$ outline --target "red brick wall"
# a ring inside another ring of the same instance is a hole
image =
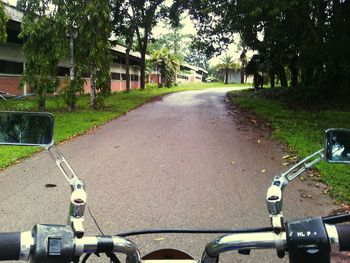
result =
[[[20,78],[21,77],[1,77],[0,75],[0,91],[5,92],[16,95],[23,95],[23,90],[19,88]],[[116,80],[112,80],[111,83],[111,92],[115,92],[124,91],[126,90],[126,81]],[[84,93],[90,93],[90,79],[86,79],[86,81],[84,85]],[[131,89],[139,89],[140,87],[140,82],[138,81],[131,81]],[[60,88],[62,88],[64,84],[64,79],[60,79]],[[27,88],[27,92],[31,92],[29,88]]]
[[[131,81],[131,89],[140,89],[140,82],[138,81]]]
[[[160,77],[159,74],[150,74],[149,78],[149,82],[152,83],[157,83],[157,85],[160,81],[159,80]]]
[[[20,77],[0,77],[0,91],[12,94],[19,95],[23,95],[23,91],[19,86],[20,81]]]
[[[84,93],[90,93],[91,89],[90,83],[90,79],[86,79],[85,83],[84,84]]]

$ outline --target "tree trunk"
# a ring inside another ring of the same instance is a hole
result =
[[[74,34],[71,30],[70,35],[70,41],[69,45],[70,51],[70,78],[69,89],[73,89],[75,88],[71,86],[73,81],[75,77],[74,66],[74,37],[73,39]],[[68,101],[68,111],[71,112],[75,110],[75,98],[69,98]],[[76,96],[75,91],[71,92],[69,93],[71,93],[70,96]]]
[[[275,73],[276,72],[272,71],[270,73],[270,78],[271,88],[275,88]]]
[[[297,68],[294,63],[291,66],[290,64],[291,78],[291,85],[293,88],[297,88],[298,86],[298,74],[299,72]]]
[[[245,83],[244,79],[245,75],[245,68],[243,63],[240,70],[241,84],[244,84]]]
[[[282,63],[279,63],[278,68],[279,66],[279,77],[281,82],[281,86],[283,87],[287,87],[288,86],[286,74],[284,67]]]
[[[141,50],[141,64],[140,68],[141,72],[140,77],[140,86],[141,90],[145,90],[145,73],[146,63],[145,59],[146,55],[146,49],[144,46]]]
[[[225,84],[228,84],[228,79],[229,71],[227,67],[225,70]]]
[[[90,93],[90,108],[94,110],[98,109],[97,108],[96,91],[95,70],[91,73],[90,78],[90,88],[91,86]]]
[[[129,57],[130,49],[131,48],[127,47],[126,52],[126,90],[128,93],[131,89],[130,76],[130,61]]]
[[[38,103],[39,111],[44,112],[46,109],[46,96],[45,92],[41,94],[39,94],[39,98]]]

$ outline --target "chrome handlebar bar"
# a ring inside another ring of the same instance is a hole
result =
[[[283,231],[279,233],[270,232],[257,232],[225,235],[217,238],[207,244],[201,260],[202,263],[213,263],[217,262],[218,257],[221,253],[229,251],[238,250],[263,249],[269,249],[281,247],[285,250],[287,249],[287,233]],[[126,263],[142,263],[140,253],[135,243],[127,239],[116,236],[85,236],[81,238],[74,237],[74,241],[68,243],[72,243],[74,248],[69,248],[72,252],[72,257],[79,257],[84,254],[89,253],[119,253],[126,254]],[[20,236],[20,260],[29,260],[37,255],[36,251],[38,246],[37,242],[31,231],[26,232],[22,232]],[[338,247],[339,242],[338,233],[335,225],[325,224],[325,229],[328,236],[329,244],[332,249]],[[55,245],[51,246],[49,235],[46,242],[47,255],[56,255],[58,258],[63,251],[56,251],[57,254],[49,254],[56,249]],[[43,262],[39,261],[34,260],[34,262]],[[62,243],[65,242],[63,238]]]

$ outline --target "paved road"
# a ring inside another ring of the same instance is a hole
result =
[[[274,175],[285,168],[282,164],[283,147],[271,141],[267,137],[248,126],[242,127],[231,114],[225,103],[225,95],[228,89],[214,89],[210,90],[182,92],[166,96],[161,100],[146,105],[85,135],[59,146],[80,176],[86,181],[89,205],[104,232],[113,234],[132,229],[163,227],[189,227],[193,228],[208,227],[242,227],[267,226],[269,222],[265,202],[266,191]],[[48,156],[44,152],[24,161],[0,173],[0,215],[0,231],[28,230],[36,223],[66,223],[69,198],[69,188],[65,180]],[[312,181],[304,182],[297,180],[288,187],[285,196],[285,217],[290,218],[311,215],[328,214],[332,208],[332,202],[321,194],[321,190],[309,185],[316,184]],[[201,255],[204,244],[215,236],[152,235],[140,238],[132,238],[138,243],[142,253],[146,253],[158,247],[167,247],[174,246],[188,252],[197,257]],[[233,255],[239,262],[281,262],[275,258],[275,251],[268,252],[254,252],[248,257]],[[85,226],[88,234],[99,234],[90,217],[87,213]],[[228,262],[232,262],[232,254],[222,258]],[[58,185],[54,188],[44,188],[47,183]],[[301,198],[302,193],[310,194],[313,198]]]

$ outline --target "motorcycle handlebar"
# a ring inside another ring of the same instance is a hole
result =
[[[287,239],[286,232],[276,233],[269,231],[270,232],[250,233],[246,233],[227,235],[218,238],[207,244],[202,260],[203,263],[209,263],[216,262],[217,257],[222,253],[227,251],[236,250],[263,249],[278,248],[287,249]],[[136,245],[133,242],[121,237],[115,236],[93,236],[91,237],[75,238],[73,243],[75,248],[72,257],[81,255],[87,253],[122,253],[126,255],[127,263],[137,263],[141,262],[141,257]],[[30,256],[34,254],[35,243],[35,239],[30,232],[0,233],[0,261],[9,260],[28,260]],[[329,241],[329,245],[334,249],[334,245],[339,247],[339,251],[350,251],[350,225],[331,225],[325,224],[325,226]]]
[[[339,246],[339,251],[350,251],[350,225],[335,225],[336,231],[337,231]]]
[[[21,248],[21,233],[19,232],[13,232],[11,233],[0,233],[0,259],[1,261],[10,260],[19,260]]]

